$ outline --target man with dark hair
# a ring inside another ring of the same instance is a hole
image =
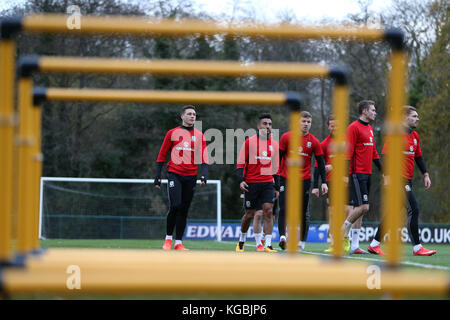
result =
[[[363,217],[364,214],[369,211],[369,197],[372,169],[372,163],[373,161],[381,172],[381,162],[378,154],[376,148],[373,130],[370,123],[374,121],[376,117],[376,112],[375,103],[370,100],[364,100],[358,103],[359,119],[350,124],[347,130],[348,145],[347,156],[347,160],[349,160],[349,185],[350,189],[349,193],[351,210],[342,227],[344,236],[344,249],[347,253],[351,248],[349,237],[349,233],[353,224]],[[359,229],[358,227],[351,237],[358,239],[359,235]],[[361,248],[356,249],[363,251]]]
[[[311,127],[312,119],[312,115],[306,111],[302,111],[301,114],[300,126],[303,137],[302,145],[298,151],[299,155],[303,158],[303,164],[300,178],[303,182],[303,203],[302,225],[299,244],[300,251],[304,251],[308,233],[310,217],[309,208],[309,196],[311,184],[311,162],[313,154],[317,161],[322,181],[321,190],[324,195],[329,191],[326,182],[326,175],[322,149],[317,138],[309,132]],[[280,167],[279,171],[280,179],[280,191],[279,204],[280,208],[278,216],[278,228],[280,236],[279,246],[285,251],[286,245],[286,220],[285,216],[286,198],[287,163],[291,132],[289,131],[282,135],[280,142]]]
[[[435,254],[436,250],[428,250],[421,245],[419,234],[419,210],[417,202],[412,189],[412,181],[415,162],[424,176],[424,184],[427,191],[431,186],[431,181],[425,165],[421,150],[419,134],[414,129],[418,127],[419,117],[416,108],[409,106],[404,106],[405,118],[404,123],[405,133],[404,142],[405,148],[403,151],[405,158],[403,164],[403,176],[406,180],[405,187],[407,198],[407,209],[408,213],[407,226],[413,246],[413,254],[419,256],[430,256]],[[368,248],[368,252],[379,255],[384,254],[380,247],[380,243],[382,238],[383,227],[380,223],[376,234]],[[388,137],[383,148],[382,154],[386,154],[390,139]]]
[[[198,164],[201,164],[201,187],[207,183],[208,157],[204,135],[198,130],[194,126],[196,118],[196,111],[194,106],[189,105],[182,108],[181,113],[182,125],[168,131],[165,137],[157,158],[156,175],[154,182],[156,188],[160,189],[161,179],[161,171],[167,155],[170,154],[170,160],[167,164],[168,178],[168,187],[169,209],[167,216],[166,235],[163,250],[171,250],[174,229],[176,230],[175,239],[175,245],[174,249],[183,251],[190,250],[183,246],[182,239],[187,223],[187,215],[193,196],[196,184]]]
[[[240,188],[244,193],[244,201],[245,213],[241,222],[241,229],[239,241],[236,247],[236,252],[243,252],[245,244],[247,232],[257,209],[262,207],[264,223],[263,230],[265,234],[264,247],[264,252],[277,252],[272,248],[273,216],[273,205],[276,197],[278,197],[279,181],[277,174],[279,159],[278,143],[271,138],[272,122],[271,114],[263,114],[259,116],[257,125],[258,133],[247,139],[246,139],[240,150],[237,166],[237,174]]]

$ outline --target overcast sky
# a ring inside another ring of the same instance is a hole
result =
[[[199,10],[206,12],[217,17],[232,17],[233,15],[238,18],[246,13],[252,13],[257,20],[263,22],[272,22],[277,21],[280,14],[285,15],[287,13],[292,17],[301,22],[310,22],[319,21],[326,18],[337,20],[342,20],[349,14],[360,12],[359,2],[370,3],[369,9],[375,13],[382,12],[391,5],[392,0],[191,0],[198,5]],[[0,9],[4,9],[9,7],[13,4],[22,4],[26,0],[0,0]],[[122,0],[133,2],[134,0]],[[81,6],[81,11],[83,14],[83,9]]]
[[[319,21],[325,18],[338,20],[342,20],[349,14],[357,13],[360,11],[359,0],[195,0],[199,7],[211,14],[232,16],[235,5],[242,10],[249,10],[255,12],[257,20],[270,22],[276,21],[279,14],[287,12],[298,20],[308,22],[315,21]],[[369,10],[375,13],[379,13],[387,9],[391,4],[391,0],[362,0],[366,3],[370,3]]]

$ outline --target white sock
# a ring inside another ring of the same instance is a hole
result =
[[[351,229],[352,223],[346,220],[345,221],[342,227],[344,237],[347,238],[349,237],[349,233]]]
[[[375,247],[380,245],[380,242],[374,239],[373,239],[370,245],[371,247]]]
[[[286,236],[282,235],[281,237],[280,235],[280,241],[284,240],[285,242],[286,240]]]
[[[299,241],[298,245],[301,250],[304,250],[305,248],[305,244],[307,244],[303,241]]]
[[[360,229],[351,229],[352,236],[351,237],[351,249],[354,250],[359,248],[359,235]]]
[[[172,240],[173,238],[173,236],[166,235],[165,240]]]
[[[262,237],[262,233],[255,233],[255,241],[257,246],[261,244]]]
[[[244,242],[246,241],[246,237],[247,233],[243,233],[241,232],[239,240],[239,242]]]
[[[272,235],[265,235],[265,247],[270,247],[271,245]]]
[[[175,246],[179,245],[177,244],[182,244],[182,240],[175,240]]]
[[[420,244],[416,245],[414,245],[413,250],[415,252],[416,252],[423,246]]]

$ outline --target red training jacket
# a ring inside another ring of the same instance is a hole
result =
[[[170,159],[167,165],[167,171],[186,176],[192,176],[197,175],[198,164],[209,163],[206,142],[203,133],[195,128],[188,130],[181,126],[180,126],[168,131],[165,137],[157,158],[157,162],[164,162],[170,151]]]
[[[255,135],[245,140],[245,141],[241,148],[238,159],[237,168],[244,168],[244,181],[248,183],[273,182],[273,175],[276,174],[279,166],[279,149],[278,144],[274,139],[270,138],[268,140],[260,139],[258,135]]]
[[[311,179],[311,164],[312,154],[318,156],[323,154],[319,141],[313,134],[309,133],[305,136],[303,136],[302,147],[299,148],[298,153],[303,159],[303,165],[301,171],[301,176],[302,180]],[[286,153],[285,157],[282,159],[279,172],[279,175],[285,178],[287,177],[287,169],[286,158],[288,157],[289,143],[291,132],[289,131],[282,135],[280,142],[280,150]]]

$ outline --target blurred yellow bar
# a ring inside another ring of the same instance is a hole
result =
[[[342,261],[329,261],[325,263],[319,257],[291,255],[287,259],[276,255],[263,255],[256,253],[237,255],[233,252],[206,252],[202,251],[180,252],[166,252],[151,250],[83,249],[50,249],[48,253],[42,257],[29,259],[27,268],[22,269],[12,268],[3,271],[2,280],[3,289],[7,294],[30,293],[54,293],[82,295],[88,293],[111,293],[115,294],[134,293],[192,293],[196,292],[211,293],[297,293],[353,293],[378,296],[387,294],[429,294],[445,296],[449,290],[448,274],[444,272],[428,273],[426,277],[420,272],[383,269],[380,275],[380,289],[369,288],[368,284],[371,274],[367,274],[368,264],[362,262]],[[275,277],[265,277],[274,270],[284,270]],[[80,285],[79,290],[73,287],[78,281]]]
[[[18,82],[18,101],[20,118],[19,121],[19,131],[15,141],[19,151],[18,195],[17,202],[18,213],[17,234],[17,252],[21,255],[27,254],[31,249],[33,221],[32,203],[33,185],[33,179],[32,175],[33,171],[32,160],[34,144],[36,143],[35,138],[31,135],[33,134],[32,113],[32,81],[31,77],[21,77]]]
[[[287,248],[289,253],[296,253],[298,246],[298,228],[301,223],[301,219],[303,195],[302,193],[303,183],[300,177],[301,176],[302,160],[299,154],[299,147],[301,146],[303,137],[302,138],[300,127],[300,120],[301,118],[300,111],[291,111],[289,128],[291,133],[289,143],[289,149],[286,154],[287,164],[287,179],[286,183],[287,203],[286,220],[288,227],[288,241]]]
[[[168,75],[181,75],[224,76],[243,76],[252,75],[260,77],[286,77],[301,78],[324,77],[328,76],[330,70],[327,66],[311,63],[273,62],[257,62],[251,63],[223,61],[197,60],[141,60],[98,58],[56,57],[40,57],[38,63],[39,72],[51,72],[72,73],[76,72],[85,73],[123,73],[138,74],[149,73],[157,75],[161,74]]]
[[[344,182],[343,178],[348,176],[348,169],[345,162],[346,152],[345,144],[347,140],[346,131],[348,123],[348,99],[349,93],[348,86],[344,85],[337,85],[334,91],[333,102],[333,113],[335,116],[337,128],[334,138],[333,152],[335,156],[333,157],[332,162],[333,169],[331,173],[330,195],[331,205],[331,224],[330,228],[333,239],[333,254],[336,258],[344,254],[342,241],[343,237],[341,227],[346,216],[345,209],[348,199],[348,185]]]
[[[42,111],[40,106],[33,106],[32,111],[32,136],[35,137],[35,144],[33,145],[32,156],[32,185],[33,189],[31,201],[32,201],[32,215],[33,219],[32,232],[32,250],[36,250],[40,249],[39,230],[39,212],[40,190],[40,179],[42,175],[42,171],[43,157],[41,149],[41,128],[42,124],[41,115]]]
[[[99,89],[76,89],[54,88],[48,88],[46,94],[46,99],[53,101],[87,101],[110,102],[124,102],[151,103],[184,103],[188,100],[190,103],[207,104],[227,104],[250,105],[258,104],[280,106],[284,105],[286,101],[286,97],[284,93],[257,92],[231,92],[209,91],[186,91],[142,90]]]
[[[23,22],[23,30],[30,32],[87,34],[109,33],[120,34],[129,34],[141,36],[155,35],[176,36],[195,34],[206,35],[226,34],[230,35],[255,37],[262,36],[269,38],[282,39],[319,39],[326,38],[339,39],[362,40],[370,41],[383,40],[385,35],[383,30],[361,27],[323,26],[319,27],[282,24],[277,25],[241,23],[230,24],[195,20],[161,20],[135,16],[131,17],[121,16],[80,16],[79,26],[73,25],[70,29],[67,25],[74,21],[69,15],[55,14],[35,14],[24,17]]]
[[[404,186],[405,182],[402,175],[403,165],[403,155],[402,151],[404,147],[403,143],[404,135],[403,120],[404,118],[403,107],[406,101],[405,93],[406,83],[405,79],[407,62],[406,54],[402,51],[394,50],[392,54],[391,61],[392,70],[389,79],[389,90],[388,111],[386,125],[386,134],[390,137],[385,164],[385,175],[389,176],[390,183],[383,188],[383,210],[385,225],[385,230],[391,234],[386,244],[386,258],[390,266],[398,266],[402,255],[400,236],[401,219],[403,215],[405,196]]]
[[[13,186],[13,141],[15,122],[14,102],[15,64],[15,40],[5,39],[0,40],[0,138],[0,237],[0,262],[9,262],[12,257],[12,218]]]

